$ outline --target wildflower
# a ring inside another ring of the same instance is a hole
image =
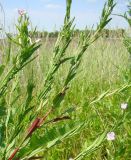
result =
[[[69,160],[75,160],[73,158],[69,158]]]
[[[109,132],[107,135],[107,140],[111,141],[115,140],[115,133],[113,132]]]
[[[27,13],[26,12],[24,9],[19,9],[18,12],[19,15],[22,16]]]
[[[123,109],[123,110],[127,109],[128,104],[126,103],[122,103],[121,105],[121,109]]]

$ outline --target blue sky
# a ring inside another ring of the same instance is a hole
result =
[[[30,16],[33,26],[37,25],[38,28],[42,30],[47,30],[49,31],[58,30],[63,23],[63,20],[65,12],[66,0],[0,0],[5,10],[6,15],[5,19],[7,28],[12,29],[13,25],[16,21],[18,15],[17,12],[18,9],[23,9],[27,10],[27,11]],[[105,0],[73,0],[71,16],[76,18],[75,20],[76,28],[82,29],[86,27],[84,26],[90,27],[98,22],[100,17],[102,7],[103,7]],[[125,28],[127,27],[127,23],[121,18],[116,16],[113,16],[113,20],[112,21],[108,26],[110,28]],[[117,0],[117,5],[115,9],[114,8],[114,13],[124,13],[126,10],[127,0]]]

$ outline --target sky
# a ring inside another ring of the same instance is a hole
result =
[[[63,24],[63,20],[65,12],[66,4],[66,0],[0,0],[1,4],[2,4],[5,11],[5,23],[6,29],[12,30],[14,25],[15,24],[17,19],[18,13],[17,14],[18,9],[25,9],[29,15],[33,26],[37,26],[39,30],[45,30],[50,31],[59,30],[62,24]],[[72,5],[71,16],[76,18],[75,19],[76,28],[80,29],[84,29],[87,25],[88,28],[92,27],[93,23],[95,26],[99,21],[101,13],[102,8],[105,2],[105,0],[72,0]],[[117,16],[113,16],[113,20],[112,21],[108,26],[108,28],[127,28],[128,26],[126,22],[121,18]],[[114,10],[113,13],[118,14],[124,13],[127,9],[126,4],[127,6],[127,0],[117,0],[117,5]]]

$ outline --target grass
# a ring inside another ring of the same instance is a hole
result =
[[[123,116],[120,106],[122,102],[127,102],[128,97],[123,93],[113,96],[106,98],[97,104],[89,106],[89,102],[95,97],[103,93],[109,89],[113,90],[122,86],[125,82],[124,74],[126,71],[128,64],[128,54],[121,40],[114,40],[112,41],[108,40],[100,39],[86,51],[87,52],[83,58],[83,62],[80,68],[76,79],[72,82],[70,91],[65,98],[62,109],[68,106],[75,106],[80,107],[73,117],[81,121],[87,118],[88,124],[86,129],[79,134],[72,139],[74,140],[69,139],[58,147],[52,149],[45,157],[49,157],[46,159],[55,160],[53,159],[65,160],[70,158],[68,157],[75,157],[79,152],[83,148],[90,144],[94,138],[98,136],[101,131],[106,128],[106,125],[112,126],[117,120]],[[108,159],[114,158],[115,159],[130,159],[130,151],[129,147],[130,139],[129,137],[131,128],[129,124],[131,120],[127,119],[124,123],[124,127],[120,127],[119,131],[116,131],[116,135],[117,137],[115,142],[111,143],[106,142],[101,149],[98,150],[97,153],[85,158],[85,160],[89,159],[90,160],[92,159],[97,160],[106,159],[106,155],[109,151],[109,155]],[[58,74],[56,81],[55,79],[56,93],[60,86],[68,70],[68,65],[64,65]],[[39,59],[50,59],[51,53],[46,54],[46,50],[49,48],[47,43],[47,45],[44,49],[42,48],[40,52],[42,57]],[[48,62],[43,63],[43,73],[46,73],[46,69],[50,60]],[[75,42],[73,42],[68,52],[70,54],[74,48]],[[128,107],[128,112],[130,109]],[[105,152],[105,147],[107,152]],[[130,88],[129,93],[131,92]],[[49,40],[49,44],[51,43]]]
[[[80,133],[75,136],[71,139],[67,139],[63,144],[61,144],[47,152],[44,159],[56,160],[66,160],[70,157],[75,157],[80,151],[82,149],[91,144],[92,140],[99,135],[102,131],[106,129],[106,124],[110,128],[122,117],[123,120],[123,114],[120,108],[121,103],[129,101],[125,93],[120,93],[120,94],[111,96],[102,100],[96,104],[90,106],[89,104],[92,100],[100,95],[106,91],[110,89],[111,91],[121,87],[125,84],[125,73],[128,67],[128,53],[121,40],[116,40],[100,39],[91,46],[90,46],[83,58],[83,62],[79,69],[78,73],[74,81],[72,82],[70,90],[67,94],[63,103],[60,110],[55,113],[57,115],[63,111],[67,108],[74,106],[78,108],[75,113],[71,114],[72,120],[68,123],[73,123],[74,119],[76,119],[81,122],[86,119],[88,123],[86,128]],[[25,68],[20,75],[20,82],[18,83],[19,93],[21,95],[20,102],[15,106],[17,107],[26,99],[26,95],[22,93],[26,93],[26,87],[32,71],[33,69],[33,80],[35,85],[34,96],[38,94],[41,87],[42,82],[43,84],[43,79],[46,75],[50,65],[50,60],[53,56],[52,53],[54,42],[49,39],[48,38],[48,42],[42,41],[43,47],[36,53],[40,56]],[[130,147],[128,146],[130,142],[130,138],[127,137],[130,135],[130,119],[126,118],[123,126],[116,130],[116,138],[115,142],[111,143],[106,142],[101,149],[87,158],[84,159],[95,159],[100,160],[109,153],[109,157],[117,157],[117,159],[127,159],[130,155]],[[52,96],[50,99],[57,93],[58,93],[68,71],[68,64],[64,64],[60,69],[56,76],[54,84],[54,89],[52,92]],[[74,49],[75,40],[70,46],[66,54],[71,54]],[[127,113],[129,112],[130,108],[129,106]],[[130,89],[127,91],[130,93]],[[61,126],[62,122],[59,122]],[[104,150],[104,154],[102,150]]]
[[[77,86],[81,85],[85,89],[86,89],[90,87],[95,84],[96,85],[98,90],[94,90],[93,96],[95,92],[97,96],[100,92],[102,92],[110,88],[113,89],[114,87],[118,87],[122,84],[124,83],[123,74],[122,74],[126,69],[128,65],[128,54],[124,46],[123,45],[122,40],[115,40],[111,41],[109,40],[99,39],[94,45],[90,46],[83,58],[83,62],[81,66],[80,67],[79,72],[76,79],[72,82],[71,92],[79,94],[76,90],[75,92]],[[35,64],[34,71],[36,76],[35,77],[35,81],[38,81],[37,86],[40,88],[43,81],[43,77],[45,77],[50,65],[50,59],[52,59],[52,53],[53,47],[51,49],[50,45],[53,46],[54,42],[52,42],[49,40],[45,47],[44,43],[44,40],[42,43],[44,47],[41,47],[40,51],[39,52],[39,57],[34,64]],[[68,64],[66,64],[61,67],[57,76],[56,75],[55,85],[57,89],[61,84],[64,78],[68,71]],[[75,43],[75,42],[73,42],[68,50],[66,54],[71,55],[74,49]],[[77,85],[78,79],[80,84],[78,84]],[[85,93],[85,90],[83,92]],[[26,77],[28,76],[23,76]]]

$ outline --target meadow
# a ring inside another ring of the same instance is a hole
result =
[[[35,159],[52,160],[131,160],[131,81],[130,56],[131,52],[130,41],[130,37],[128,37],[128,31],[122,38],[101,38],[100,35],[102,30],[110,20],[109,17],[115,5],[113,0],[108,0],[107,6],[103,10],[102,17],[95,33],[90,32],[87,36],[84,32],[78,37],[73,37],[73,21],[70,17],[71,0],[67,0],[67,6],[64,25],[59,34],[58,38],[48,38],[40,39],[32,38],[28,30],[29,20],[28,16],[23,11],[19,11],[19,16],[17,24],[18,35],[13,36],[8,33],[6,39],[1,41],[0,52],[1,53],[0,78],[0,160],[31,160]],[[126,16],[125,20],[130,20]]]
[[[52,149],[51,151],[47,152],[44,159],[48,159],[53,160],[55,159],[64,160],[75,157],[78,153],[89,145],[92,141],[96,137],[108,126],[110,130],[115,123],[120,120],[125,118],[120,104],[129,102],[129,96],[131,92],[131,88],[128,89],[128,94],[125,92],[117,93],[103,99],[97,103],[89,105],[95,98],[104,93],[108,91],[111,92],[118,89],[123,87],[126,83],[126,73],[129,66],[129,54],[123,44],[123,40],[113,39],[98,39],[93,45],[89,47],[84,56],[80,67],[77,75],[70,87],[70,90],[67,94],[63,103],[61,107],[60,113],[67,108],[70,108],[71,106],[76,107],[75,112],[71,113],[71,119],[64,123],[74,123],[74,120],[82,122],[87,119],[87,125],[82,132],[73,137],[68,139],[62,144]],[[130,119],[130,115],[127,116],[123,123],[119,128],[115,129],[116,135],[115,141],[111,143],[105,142],[100,149],[90,156],[85,158],[85,160],[91,159],[98,160],[115,159],[121,160],[130,159],[131,155],[130,154],[130,145],[131,141],[130,136],[131,127],[130,125],[131,121]],[[34,76],[34,81],[37,86],[39,90],[43,81],[43,77],[45,77],[50,65],[50,60],[53,56],[52,53],[55,40],[48,39],[43,41],[42,40],[43,47],[38,51],[39,59],[32,63],[33,72]],[[65,77],[68,72],[69,65],[65,63],[60,69],[56,76],[55,81],[55,87],[52,94],[58,93]],[[70,55],[70,54],[74,53],[74,49],[76,46],[75,39],[70,46],[66,54]],[[24,82],[21,87],[26,86],[28,79],[29,71],[25,69],[22,77],[26,77],[27,79],[24,78]],[[129,114],[130,110],[129,105],[126,112]]]
[[[71,139],[67,139],[63,144],[58,146],[54,148],[49,152],[47,154],[48,159],[54,160],[55,159],[65,160],[78,154],[80,150],[89,145],[94,137],[97,137],[102,130],[106,128],[106,125],[109,125],[112,129],[112,125],[119,119],[124,118],[123,112],[121,109],[121,103],[127,103],[129,97],[127,97],[125,93],[114,94],[102,100],[96,104],[89,105],[92,100],[109,90],[111,92],[122,87],[124,84],[125,86],[126,79],[125,75],[127,71],[129,60],[129,55],[123,44],[122,40],[115,39],[111,40],[105,39],[100,39],[91,46],[89,48],[83,58],[82,63],[80,67],[77,75],[71,85],[70,90],[67,94],[61,108],[65,109],[72,106],[76,107],[75,113],[71,114],[71,119],[69,123],[75,119],[79,121],[83,121],[86,119],[88,123],[86,128],[82,132],[75,136]],[[84,159],[98,159],[96,160],[106,159],[106,154],[108,153],[103,153],[104,148],[106,147],[107,152],[109,151],[110,158],[117,157],[113,159],[127,159],[128,156],[130,160],[130,139],[129,137],[131,128],[130,125],[130,118],[127,118],[124,122],[124,126],[120,127],[116,133],[117,139],[111,144],[107,143],[93,155],[88,158],[87,157]],[[38,53],[40,58],[35,61],[32,65],[34,73],[34,83],[35,81],[39,90],[43,81],[43,77],[45,77],[50,65],[50,60],[53,56],[52,53],[54,42],[49,39],[45,41],[42,41],[43,45]],[[65,77],[68,72],[68,64],[64,64],[61,68],[57,74],[55,80],[55,88],[53,92],[56,93],[59,91]],[[66,54],[70,54],[74,53],[74,49],[77,43],[73,42],[70,47]],[[24,77],[28,77],[28,70],[24,70]],[[26,86],[27,79],[24,78],[24,85]],[[130,94],[131,89],[127,90]],[[129,113],[129,107],[128,110]]]

